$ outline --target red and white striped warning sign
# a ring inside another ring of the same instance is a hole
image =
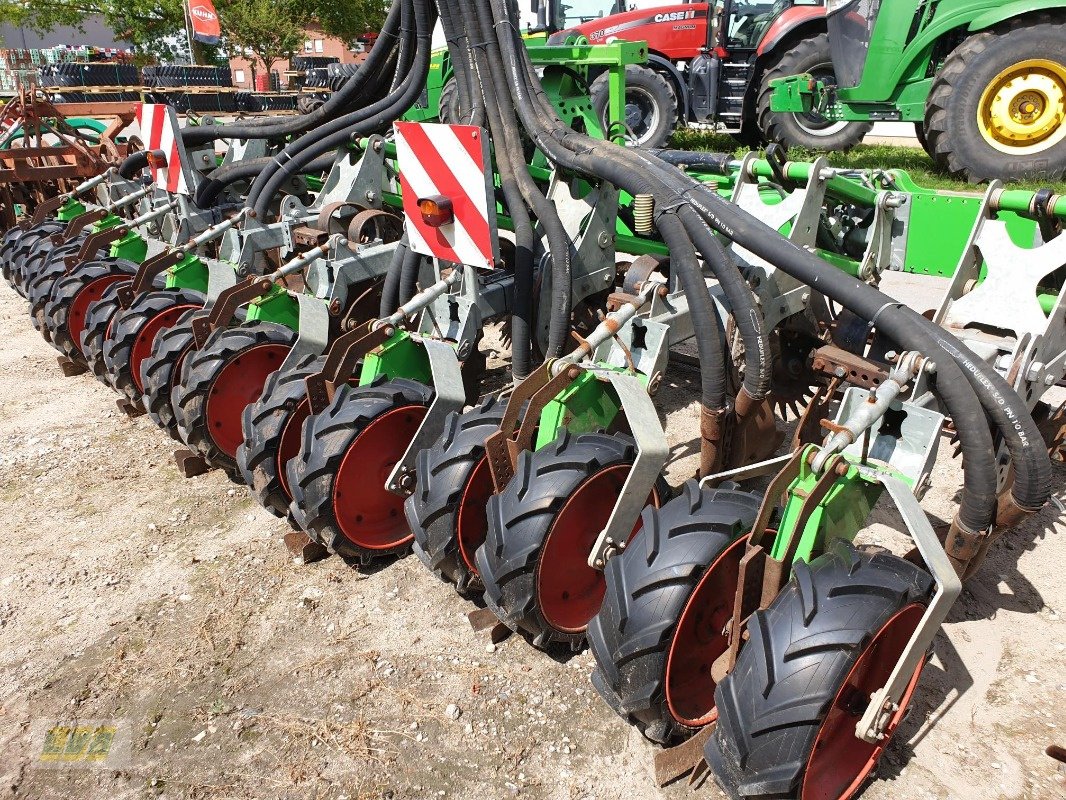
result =
[[[491,268],[498,256],[496,208],[487,133],[478,126],[404,122],[395,123],[397,156],[409,244],[415,252],[475,267]],[[437,198],[450,208],[451,220],[432,224],[424,217],[418,201]]]
[[[180,128],[177,116],[172,107],[164,104],[141,103],[137,113],[137,118],[141,133],[141,138],[147,151],[161,153],[165,161],[165,167],[150,157],[149,164],[156,186],[169,192],[187,195],[191,194],[195,179],[191,172],[187,172],[188,161],[180,135]]]

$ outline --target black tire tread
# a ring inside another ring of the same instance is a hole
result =
[[[735,668],[716,688],[718,723],[715,733],[705,746],[705,755],[720,785],[730,797],[743,799],[792,797],[797,792],[819,728],[848,672],[872,638],[897,611],[912,603],[928,603],[933,587],[932,578],[917,566],[887,553],[862,553],[847,541],[837,540],[826,553],[808,563],[796,562],[791,580],[766,610],[757,612],[748,624],[750,639],[741,650]]]
[[[276,371],[269,376],[260,399],[245,408],[242,417],[244,441],[237,451],[237,464],[244,481],[259,504],[278,517],[288,517],[290,500],[284,489],[276,464],[276,456],[280,438],[300,401],[306,398],[306,378],[321,371],[325,363],[325,357],[308,354],[290,369]]]
[[[129,307],[118,312],[113,321],[110,332],[103,344],[103,359],[110,377],[110,384],[131,403],[141,405],[143,396],[134,379],[130,362],[133,348],[141,331],[153,318],[179,305],[203,305],[205,301],[204,293],[189,289],[160,289],[146,292],[135,298]]]
[[[141,380],[144,390],[142,402],[149,417],[174,440],[181,441],[176,418],[171,402],[172,391],[179,377],[184,357],[195,342],[191,324],[193,319],[206,313],[204,309],[188,309],[178,320],[175,325],[162,331],[155,339],[151,353],[141,364]]]
[[[1013,18],[995,29],[972,34],[953,50],[937,73],[926,102],[924,132],[926,149],[940,169],[957,179],[974,183],[995,178],[1018,179],[1024,175],[988,174],[977,166],[960,147],[966,148],[966,139],[980,137],[976,126],[971,119],[972,130],[952,130],[950,111],[954,100],[958,102],[959,85],[968,74],[992,57],[988,51],[1001,39],[1008,39],[1011,35],[1045,27],[1050,29],[1048,35],[1052,40],[1061,39],[1062,17],[1045,11]],[[1066,177],[1066,144],[1059,143],[1060,156],[1057,164],[1049,164],[1049,169],[1040,171],[1039,180],[1058,181]],[[996,157],[1001,163],[1010,157],[1003,153],[997,153]],[[1018,58],[1025,58],[1020,52]]]
[[[429,570],[465,594],[473,581],[480,585],[480,580],[467,566],[460,553],[456,530],[459,502],[474,470],[485,454],[485,441],[501,424],[507,403],[490,396],[484,402],[466,411],[449,415],[441,443],[418,454],[415,490],[405,503],[405,514],[414,534],[413,551]]]
[[[696,480],[685,483],[681,494],[660,508],[646,507],[642,515],[642,533],[637,541],[607,563],[605,573],[607,592],[599,614],[590,623],[588,637],[599,675],[593,682],[612,708],[643,732],[647,738],[662,744],[688,736],[692,730],[675,721],[665,703],[665,678],[667,657],[683,610],[709,566],[733,541],[749,532],[759,510],[761,496],[731,488],[701,490]]]
[[[103,350],[108,328],[114,316],[122,309],[118,296],[119,290],[131,284],[133,279],[129,281],[118,281],[107,288],[100,298],[89,305],[86,314],[86,324],[81,336],[81,348],[89,369],[99,381],[110,388],[114,388],[103,357]]]
[[[216,445],[207,426],[206,405],[215,377],[231,361],[252,347],[265,344],[292,344],[297,336],[293,330],[277,323],[256,321],[214,331],[199,351],[188,353],[182,366],[180,379],[172,391],[171,403],[174,410],[181,439],[192,451],[202,456],[209,465],[223,469],[234,482],[242,482],[234,459]]]
[[[636,445],[629,436],[594,433],[576,435],[564,430],[553,442],[534,452],[525,451],[519,456],[514,477],[501,493],[490,497],[487,507],[488,527],[486,541],[477,552],[478,571],[484,584],[486,604],[507,627],[526,636],[536,648],[546,649],[557,642],[578,650],[585,641],[585,632],[574,633],[557,630],[545,619],[537,601],[536,580],[541,554],[555,518],[572,494],[591,476],[609,466],[634,462],[636,455]]]
[[[84,262],[69,273],[56,281],[45,309],[44,318],[52,345],[69,359],[79,363],[87,363],[77,343],[72,339],[67,327],[69,312],[80,291],[94,281],[112,275],[128,275],[132,277],[137,272],[137,265],[125,260],[109,257]]]
[[[334,480],[341,461],[357,437],[374,419],[395,408],[412,405],[429,406],[433,389],[420,383],[405,379],[395,379],[362,387],[342,386],[338,388],[331,403],[322,413],[309,416],[302,425],[301,454],[287,463],[288,481],[294,498],[289,506],[293,521],[313,539],[334,553],[361,563],[406,551],[406,544],[390,550],[366,550],[351,542],[340,530],[332,505]]]
[[[773,112],[770,105],[773,92],[770,84],[773,80],[807,72],[806,64],[816,63],[829,49],[829,33],[823,32],[816,35],[805,38],[783,49],[761,75],[755,111],[757,126],[767,141],[783,143],[787,146],[798,145],[814,149],[836,151],[847,150],[860,143],[873,126],[872,123],[854,122],[835,134],[826,136],[824,142],[815,142],[811,134],[802,134],[811,138],[806,142],[793,141],[796,133],[789,133],[787,126],[782,122],[784,115]]]

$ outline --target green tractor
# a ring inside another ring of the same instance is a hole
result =
[[[837,85],[829,86],[806,74],[777,81],[771,108],[776,112],[818,111],[833,120],[914,121],[920,141],[939,166],[954,176],[977,182],[994,179],[1062,180],[1066,174],[1066,4],[1060,0],[829,0],[826,10]]]

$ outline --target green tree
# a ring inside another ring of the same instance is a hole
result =
[[[223,0],[216,6],[226,46],[231,53],[242,51],[251,54],[253,81],[257,71],[256,66],[257,60],[268,74],[277,62],[290,58],[305,40],[305,28],[314,20],[307,4],[298,0]]]
[[[335,0],[311,0],[311,14],[322,26],[325,32],[351,45],[366,32],[379,32],[383,23],[389,6],[388,0],[350,0],[346,3]]]

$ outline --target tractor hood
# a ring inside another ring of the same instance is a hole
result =
[[[583,37],[591,44],[608,44],[618,39],[626,41],[646,41],[651,50],[670,54],[671,58],[694,58],[706,43],[706,31],[708,12],[708,3],[687,3],[628,11],[603,17],[558,31],[548,38],[548,45],[562,44],[569,38]]]

